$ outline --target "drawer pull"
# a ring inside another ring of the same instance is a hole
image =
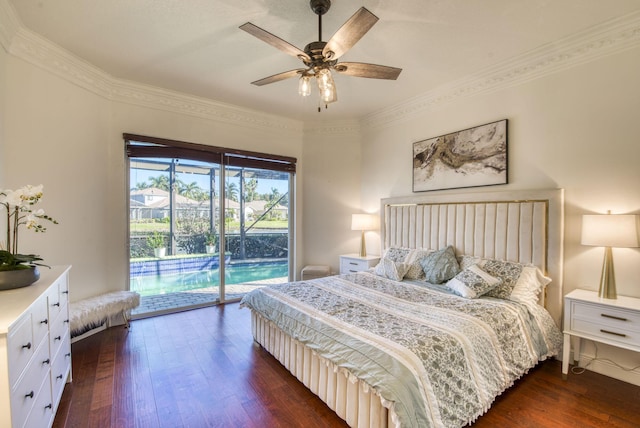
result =
[[[354,273],[359,272],[356,270],[349,270],[349,272]]]
[[[66,319],[62,322],[65,323],[69,323],[69,321],[70,320]]]
[[[52,409],[52,404],[50,403],[43,408],[45,409]]]
[[[56,377],[58,379],[62,379],[63,377],[63,375],[61,374]]]
[[[45,319],[41,321],[40,324],[48,324],[48,319]]]
[[[43,365],[48,364],[50,364],[50,359],[47,359],[42,362]]]
[[[66,352],[65,357],[70,357],[71,355],[71,353],[67,353]]]
[[[357,265],[359,264],[355,262],[351,262],[348,264],[353,265]]]
[[[32,346],[31,342],[26,343],[28,344],[22,346],[23,349],[31,349]]]
[[[69,291],[65,290],[66,291],[62,291],[62,294],[69,294]]]
[[[627,319],[625,318],[620,317],[606,314],[601,314],[602,317],[613,319],[623,321],[627,321]]]
[[[615,335],[621,337],[626,337],[626,334],[619,333],[606,330],[602,329],[600,329],[600,332],[604,333],[609,334]]]
[[[55,306],[60,307],[60,303],[58,302],[53,304],[50,306]]]
[[[61,340],[61,336],[56,336],[55,338],[54,336],[54,341],[56,341]]]
[[[34,396],[34,391],[29,392],[31,393],[25,394],[25,398],[33,398]]]

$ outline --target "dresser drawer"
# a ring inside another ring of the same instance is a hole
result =
[[[635,330],[629,330],[600,323],[592,322],[574,317],[572,324],[572,329],[575,333],[582,334],[593,339],[598,339],[607,342],[614,342],[621,345],[638,347],[636,346],[640,346],[640,332]]]
[[[9,373],[10,386],[15,385],[27,365],[34,354],[38,344],[34,341],[32,325],[32,314],[28,312],[18,319],[18,320],[12,327],[7,337],[8,351],[8,364],[11,369]]]
[[[54,358],[51,370],[51,386],[53,402],[58,403],[64,389],[71,366],[71,357],[70,336],[68,333],[63,340],[62,344],[58,353]]]
[[[33,330],[33,339],[35,343],[40,343],[42,339],[46,336],[49,330],[49,326],[50,320],[48,316],[47,302],[47,298],[43,296],[43,297],[35,301],[31,308],[31,314]]]
[[[51,398],[51,394],[50,385],[47,378],[42,384],[37,394],[37,397],[24,426],[26,428],[42,428],[51,426],[54,414],[53,409],[53,404]]]
[[[14,426],[19,427],[23,426],[19,421],[25,421],[34,404],[37,400],[39,391],[43,382],[49,385],[49,376],[50,366],[48,344],[44,339],[38,348],[21,378],[11,391],[11,398],[12,418]]]
[[[62,345],[63,341],[68,334],[68,324],[64,322],[65,316],[60,316],[51,324],[49,337],[51,356],[54,357],[57,355]]]
[[[615,329],[618,328],[630,331],[636,331],[640,332],[640,313],[619,308],[573,301],[572,304],[572,318],[588,320],[592,323]]]

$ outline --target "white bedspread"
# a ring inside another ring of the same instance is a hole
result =
[[[547,312],[542,307],[527,307],[519,303],[491,298],[467,299],[438,291],[434,288],[389,280],[369,273],[358,273],[271,286],[253,291],[244,297],[242,304],[258,312],[292,337],[373,387],[393,409],[402,427],[459,427],[471,423],[488,409],[496,397],[541,360],[558,353],[563,337]]]

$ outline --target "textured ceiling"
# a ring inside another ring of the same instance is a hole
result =
[[[361,118],[485,69],[542,48],[553,51],[555,42],[615,18],[640,10],[640,2],[636,0],[382,0],[356,1],[334,0],[330,10],[323,18],[323,37],[326,41],[359,7],[364,6],[381,19],[341,60],[387,65],[404,69],[397,81],[374,80],[340,75],[335,77],[339,99],[326,110],[317,113],[317,96],[302,98],[297,93],[297,79],[290,79],[260,87],[250,85],[252,81],[301,66],[300,62],[239,29],[240,25],[249,21],[300,48],[318,39],[317,16],[311,11],[308,0],[85,0],[79,1],[9,0],[23,27],[40,35],[116,78],[160,87],[300,120],[328,120]]]

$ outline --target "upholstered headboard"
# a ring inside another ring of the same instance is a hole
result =
[[[391,246],[438,249],[453,244],[457,253],[533,264],[537,266],[552,279],[545,293],[545,305],[557,324],[561,326],[563,266],[563,226],[564,210],[562,189],[531,190],[500,192],[484,192],[440,195],[434,194],[419,194],[403,197],[386,198],[381,201],[381,237],[383,250]]]

